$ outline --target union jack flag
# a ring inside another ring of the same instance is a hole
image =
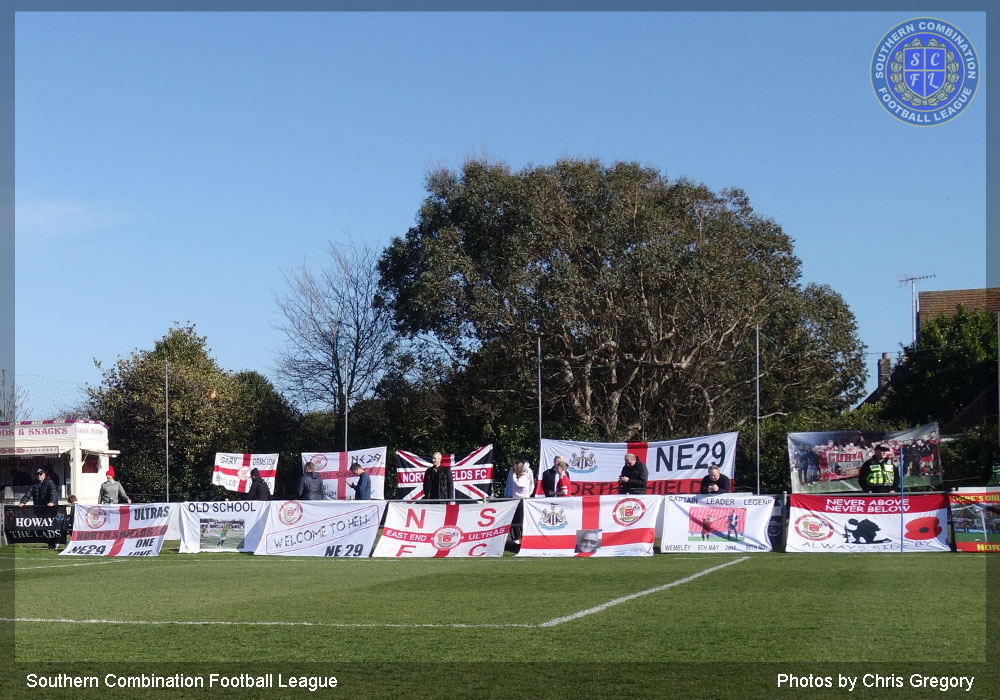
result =
[[[492,497],[493,466],[492,457],[493,444],[478,448],[462,458],[452,454],[442,454],[442,465],[451,469],[456,499],[480,499]],[[397,493],[402,500],[417,500],[423,498],[423,480],[425,472],[432,464],[431,459],[397,449]]]

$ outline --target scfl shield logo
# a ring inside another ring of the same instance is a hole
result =
[[[966,109],[975,94],[979,82],[980,68],[978,57],[970,41],[961,31],[949,23],[934,18],[913,18],[892,28],[877,45],[871,62],[871,79],[874,92],[883,108],[899,120],[919,126],[932,126],[951,120]]]

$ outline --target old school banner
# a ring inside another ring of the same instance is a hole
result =
[[[985,489],[979,490],[963,490],[949,495],[956,549],[962,552],[1000,552],[1000,489]]]
[[[792,494],[790,498],[790,508],[786,547],[787,552],[913,552],[950,551],[947,536],[948,499],[945,494],[914,495],[903,497],[888,495],[840,496],[821,496]]]
[[[334,557],[369,557],[385,507],[385,502],[363,501],[289,501],[269,501],[265,528],[254,554],[262,555]]]
[[[664,521],[660,552],[771,551],[772,546],[768,532],[768,528],[775,501],[774,496],[761,496],[740,493],[721,496],[667,495],[664,501]]]
[[[169,525],[173,504],[157,503],[137,505],[74,506],[74,521],[72,537],[66,548],[60,555],[128,556],[158,556]]]
[[[565,556],[569,557],[612,556],[652,556],[656,526],[663,500],[662,496],[621,495],[617,496],[594,496],[535,499],[524,500],[524,526],[519,556]]]
[[[517,505],[515,500],[488,504],[463,502],[449,503],[390,503],[382,536],[375,550],[374,557],[502,557],[506,539]]]
[[[227,490],[244,493],[248,492],[251,482],[251,471],[255,468],[259,470],[259,475],[266,483],[270,493],[274,494],[274,487],[278,458],[277,454],[216,453],[213,473],[212,484],[221,486]]]
[[[572,484],[571,496],[617,494],[619,489],[618,482],[626,453],[634,453],[647,468],[648,474],[647,494],[697,493],[710,465],[717,464],[723,474],[732,479],[734,474],[735,455],[738,432],[729,433],[657,442],[595,443],[542,439],[537,494],[542,495],[541,473],[552,466],[555,456],[564,456],[569,466],[569,474]]]
[[[325,498],[329,500],[355,500],[355,492],[352,487],[357,484],[359,477],[349,470],[354,463],[360,464],[371,480],[371,500],[380,500],[384,499],[384,487],[386,471],[386,458],[387,446],[342,452],[321,452],[301,453],[303,471],[307,462],[312,462],[323,483]]]
[[[179,553],[194,553],[208,551],[253,552],[256,548],[262,533],[269,502],[245,500],[228,502],[187,502],[180,504],[180,539]]]

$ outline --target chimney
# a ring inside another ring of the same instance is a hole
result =
[[[889,383],[891,372],[891,361],[887,352],[883,352],[881,357],[878,361],[878,387],[881,388]]]

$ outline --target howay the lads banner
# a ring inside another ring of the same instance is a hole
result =
[[[267,484],[270,493],[274,494],[274,485],[278,458],[278,454],[252,454],[230,453],[216,453],[213,473],[212,484],[221,486],[230,491],[245,493],[249,491],[252,469],[257,468],[260,476]]]
[[[179,553],[195,553],[209,551],[254,552],[262,534],[269,502],[251,500],[219,502],[185,502],[180,505],[180,539]]]
[[[132,556],[158,556],[169,525],[173,504],[155,503],[154,504],[130,505],[75,506],[72,538],[64,551],[59,555]]]
[[[948,499],[945,494],[911,495],[902,499],[898,496],[886,495],[844,496],[821,496],[792,494],[790,498],[789,520],[786,541],[786,552],[913,552],[950,551],[947,536]]]
[[[26,506],[20,507],[9,504],[3,507],[4,517],[3,533],[9,544],[22,543],[45,542],[64,542],[67,533],[68,519],[65,508],[61,506]]]
[[[333,557],[369,557],[385,507],[385,502],[363,501],[289,501],[269,501],[265,528],[254,554],[261,555]]]
[[[521,548],[517,556],[575,556],[579,557],[626,556],[652,556],[656,526],[663,500],[662,496],[621,495],[617,496],[594,496],[535,499],[524,500],[524,520]]]
[[[456,499],[474,500],[492,497],[493,462],[492,457],[492,444],[479,448],[461,458],[451,453],[442,455],[442,465],[450,469],[454,486],[454,494]],[[397,449],[397,496],[403,500],[417,500],[423,498],[423,480],[426,470],[432,466],[431,459]]]
[[[373,557],[502,557],[504,546],[517,505],[516,500],[489,504],[477,503],[390,503],[383,532]]]
[[[352,487],[357,484],[359,477],[350,471],[351,465],[358,462],[370,477],[372,489],[371,500],[380,500],[384,499],[384,487],[386,471],[386,457],[387,447],[380,447],[342,452],[321,452],[301,453],[303,471],[307,462],[312,462],[323,483],[325,498],[329,500],[355,500],[355,492]]]
[[[1000,552],[1000,489],[983,489],[981,490],[967,490],[949,494],[956,549],[961,552]]]
[[[657,442],[597,443],[541,439],[541,456],[536,493],[542,495],[541,473],[552,466],[555,456],[562,456],[567,460],[572,487],[571,496],[613,494],[619,491],[618,481],[627,453],[632,452],[646,465],[648,473],[647,494],[697,493],[710,465],[718,464],[722,473],[733,479],[738,432]]]
[[[775,496],[761,496],[750,494],[727,494],[723,496],[670,495],[665,497],[663,533],[661,539],[660,552],[771,551],[772,547],[768,531],[775,500]]]

